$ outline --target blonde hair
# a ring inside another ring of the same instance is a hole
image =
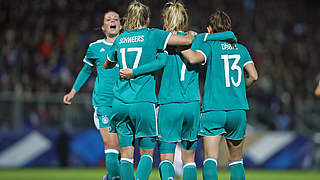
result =
[[[124,30],[127,30],[136,29],[139,27],[141,27],[147,25],[147,19],[150,17],[151,13],[149,7],[139,2],[135,1],[134,1],[130,3],[126,17],[124,17]]]
[[[165,7],[163,10],[162,15],[164,19],[164,29],[171,32],[174,31],[186,31],[188,28],[189,24],[189,20],[187,12],[182,3],[178,1],[172,1],[174,2],[170,2],[166,3]]]

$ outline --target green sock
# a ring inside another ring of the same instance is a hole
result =
[[[125,158],[121,158],[120,165],[120,172],[121,180],[133,180],[134,178],[133,161],[133,159]]]
[[[108,172],[108,178],[111,179],[116,179],[116,178],[120,179],[120,167],[118,157],[119,151],[116,149],[107,149],[106,148],[105,153],[106,168]]]
[[[173,165],[171,161],[166,159],[166,160],[161,161],[160,164],[160,169],[161,179],[163,180],[174,179],[175,173]]]
[[[213,158],[208,158],[206,159],[205,159],[203,167],[203,179],[206,180],[218,180],[217,167],[217,160]]]
[[[136,179],[139,180],[148,180],[150,174],[152,170],[152,168],[153,158],[149,155],[145,154],[141,156],[140,159],[137,169],[136,174]]]
[[[243,164],[243,161],[241,160],[239,161],[234,161],[229,163],[229,165],[231,173],[230,179],[233,180],[245,180],[245,172]]]
[[[197,178],[197,170],[196,165],[193,161],[193,163],[188,163],[184,165],[183,170],[183,180],[196,180]]]

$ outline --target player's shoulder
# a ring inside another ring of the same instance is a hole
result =
[[[170,32],[156,28],[147,28],[147,32],[151,34],[158,35],[166,33],[170,33]]]
[[[195,36],[196,40],[204,42],[208,34],[209,33],[199,33],[196,37]]]
[[[246,47],[242,44],[241,43],[237,43],[236,46],[237,49],[241,51],[248,51]]]
[[[93,48],[103,46],[111,46],[114,44],[112,43],[107,42],[105,39],[99,39],[89,44],[89,48]]]
[[[146,30],[149,32],[154,32],[165,31],[157,28],[147,28]]]

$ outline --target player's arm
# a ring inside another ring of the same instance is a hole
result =
[[[191,49],[189,49],[181,51],[181,53],[186,60],[187,58],[187,62],[188,60],[191,64],[200,63],[204,62],[206,58],[205,55],[200,52],[196,51],[196,52]]]
[[[195,39],[192,44],[191,48],[186,50],[181,50],[181,53],[184,58],[192,64],[199,63],[205,63],[207,59],[207,57],[209,57],[211,49],[209,45],[208,47],[208,44],[204,42],[204,38],[217,38],[217,39],[221,36],[217,35],[208,34],[207,33],[205,37],[204,34],[199,34]]]
[[[105,69],[109,69],[114,68],[117,63],[116,61],[112,61],[107,58],[104,63],[104,67]]]
[[[138,68],[130,69],[131,68],[121,69],[120,72],[120,77],[126,79],[131,79],[137,76],[144,74],[153,72],[161,69],[165,66],[166,62],[168,56],[166,52],[163,52],[158,54],[156,60],[152,61],[148,63],[137,67]]]
[[[63,97],[63,100],[64,104],[68,105],[71,104],[71,101],[75,95],[80,89],[88,79],[90,76],[92,72],[93,64],[92,66],[88,64],[90,62],[86,63],[85,63],[83,67],[79,73],[77,77],[73,86],[73,87],[70,92]]]
[[[114,67],[115,67],[116,63],[117,65],[116,50],[116,44],[114,41],[114,43],[110,49],[107,55],[107,57],[104,63],[104,68],[106,69],[110,69]]]
[[[169,45],[186,46],[191,45],[194,39],[194,37],[197,33],[193,31],[189,31],[186,36],[171,34],[171,36],[169,38],[168,43]]]
[[[245,84],[247,88],[251,87],[258,78],[258,74],[255,67],[253,62],[251,61],[249,61],[253,63],[247,63],[244,68],[245,68],[246,72],[247,72],[247,76],[245,78]]]
[[[319,82],[314,92],[314,93],[316,96],[320,96],[320,82]]]

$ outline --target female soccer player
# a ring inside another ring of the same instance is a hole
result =
[[[173,46],[168,46],[166,49],[169,55],[163,53],[158,55],[157,60],[138,67],[132,70],[126,69],[120,69],[120,76],[124,78],[129,78],[157,70],[164,67],[162,77],[159,95],[159,135],[160,165],[160,170],[162,179],[173,179],[175,175],[173,164],[175,150],[177,142],[181,142],[182,152],[182,160],[184,164],[183,179],[197,179],[197,173],[196,166],[194,159],[197,142],[197,136],[199,125],[200,112],[199,95],[198,96],[199,86],[198,79],[199,65],[192,65],[184,61],[177,52],[176,48]],[[171,32],[173,34],[178,34],[185,35],[184,31],[188,30],[188,15],[183,5],[177,1],[167,3],[163,11],[164,29]],[[223,35],[219,35],[215,37],[218,41],[220,36],[223,38]]]
[[[189,50],[182,51],[183,56],[187,58],[190,63],[207,63],[206,79],[204,87],[204,94],[202,108],[202,114],[200,124],[200,130],[199,135],[203,136],[204,152],[204,161],[203,176],[204,180],[218,180],[217,169],[217,164],[219,145],[222,134],[225,137],[227,145],[229,164],[231,171],[231,180],[245,180],[245,174],[242,157],[242,152],[246,127],[246,111],[249,109],[246,97],[246,87],[249,87],[257,80],[258,76],[255,67],[247,50],[243,45],[236,43],[230,43],[222,41],[214,41],[205,38],[205,42],[196,39]],[[208,20],[208,33],[214,33],[226,31],[231,31],[231,19],[224,11],[217,11],[210,16]],[[244,76],[244,70],[247,71],[247,77]]]
[[[156,120],[155,105],[157,101],[155,93],[155,81],[152,73],[148,73],[130,80],[119,79],[116,83],[114,90],[115,98],[112,107],[112,127],[115,127],[117,133],[121,135],[127,135],[127,137],[134,135],[138,141],[141,155],[136,175],[136,179],[143,180],[147,180],[152,169],[153,151],[156,143],[155,138],[158,134],[157,129],[158,124]],[[148,7],[134,0],[128,7],[127,17],[125,19],[124,28],[126,31],[119,36],[114,43],[112,49],[108,54],[105,64],[105,68],[113,67],[117,62],[121,68],[134,68],[148,63],[156,59],[156,54],[158,50],[164,50],[168,44],[175,45],[190,45],[194,38],[192,33],[182,36],[176,35],[169,32],[157,29],[147,29],[150,19],[150,11]],[[133,179],[133,154],[134,148],[130,138],[119,138],[121,158],[120,166],[121,178],[131,180]]]
[[[94,122],[96,127],[100,132],[102,138],[105,145],[105,155],[106,167],[108,171],[108,175],[105,176],[104,179],[120,179],[120,173],[118,156],[119,152],[119,147],[116,133],[110,133],[110,117],[113,94],[112,90],[117,79],[119,79],[118,67],[110,69],[104,69],[103,65],[107,55],[114,41],[119,34],[121,28],[119,15],[114,11],[109,11],[104,14],[104,21],[101,28],[105,35],[105,38],[96,41],[90,44],[85,57],[83,58],[84,65],[75,82],[71,91],[63,97],[63,102],[68,105],[71,104],[71,101],[75,95],[80,89],[90,76],[95,65],[97,69],[97,75],[92,97],[92,103],[95,110],[94,115]]]

